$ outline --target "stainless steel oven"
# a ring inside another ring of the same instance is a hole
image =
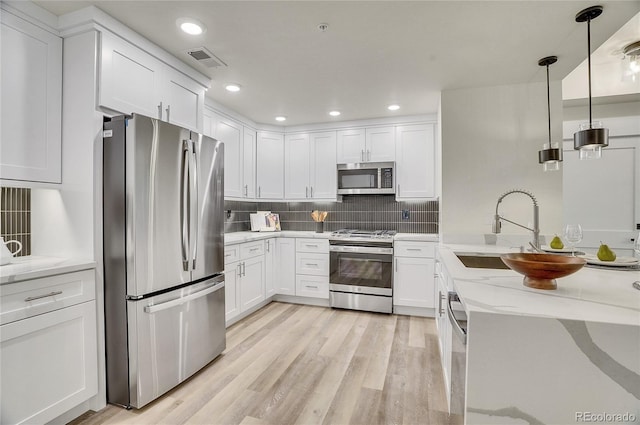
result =
[[[393,307],[393,270],[392,266],[393,258],[393,234],[378,232],[351,231],[348,236],[338,234],[330,238],[330,303],[331,307],[387,313],[392,313]]]

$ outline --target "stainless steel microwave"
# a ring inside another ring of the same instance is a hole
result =
[[[395,162],[369,162],[367,163],[359,163],[337,164],[337,192],[339,195],[362,194],[395,194]]]

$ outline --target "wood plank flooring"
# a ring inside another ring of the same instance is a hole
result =
[[[127,410],[111,405],[98,412],[90,412],[73,421],[72,425],[127,424],[237,424],[243,425],[382,424],[449,424],[435,324],[433,319],[359,312],[274,302],[227,329],[227,348],[221,356],[189,380],[141,410]]]

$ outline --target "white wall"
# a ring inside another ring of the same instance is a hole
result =
[[[498,197],[509,189],[517,188],[530,191],[537,197],[540,208],[540,225],[542,234],[553,234],[562,231],[562,172],[544,172],[537,158],[538,152],[548,139],[546,83],[536,83],[443,91],[441,99],[442,162],[441,233],[445,242],[457,242],[464,236],[491,233],[491,221]],[[526,225],[532,222],[532,201],[524,195],[514,194],[505,199],[500,206],[500,213],[507,218]],[[552,140],[561,142],[562,132],[561,82],[551,82],[551,97]],[[527,234],[528,232],[504,222],[503,234]]]

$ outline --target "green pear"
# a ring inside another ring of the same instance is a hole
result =
[[[562,241],[559,237],[558,235],[555,235],[553,239],[551,241],[549,246],[554,249],[563,249],[564,247],[564,245]]]
[[[599,260],[604,261],[615,261],[616,257],[616,254],[607,246],[609,245],[603,244],[601,241],[601,244],[597,253],[597,256]]]

